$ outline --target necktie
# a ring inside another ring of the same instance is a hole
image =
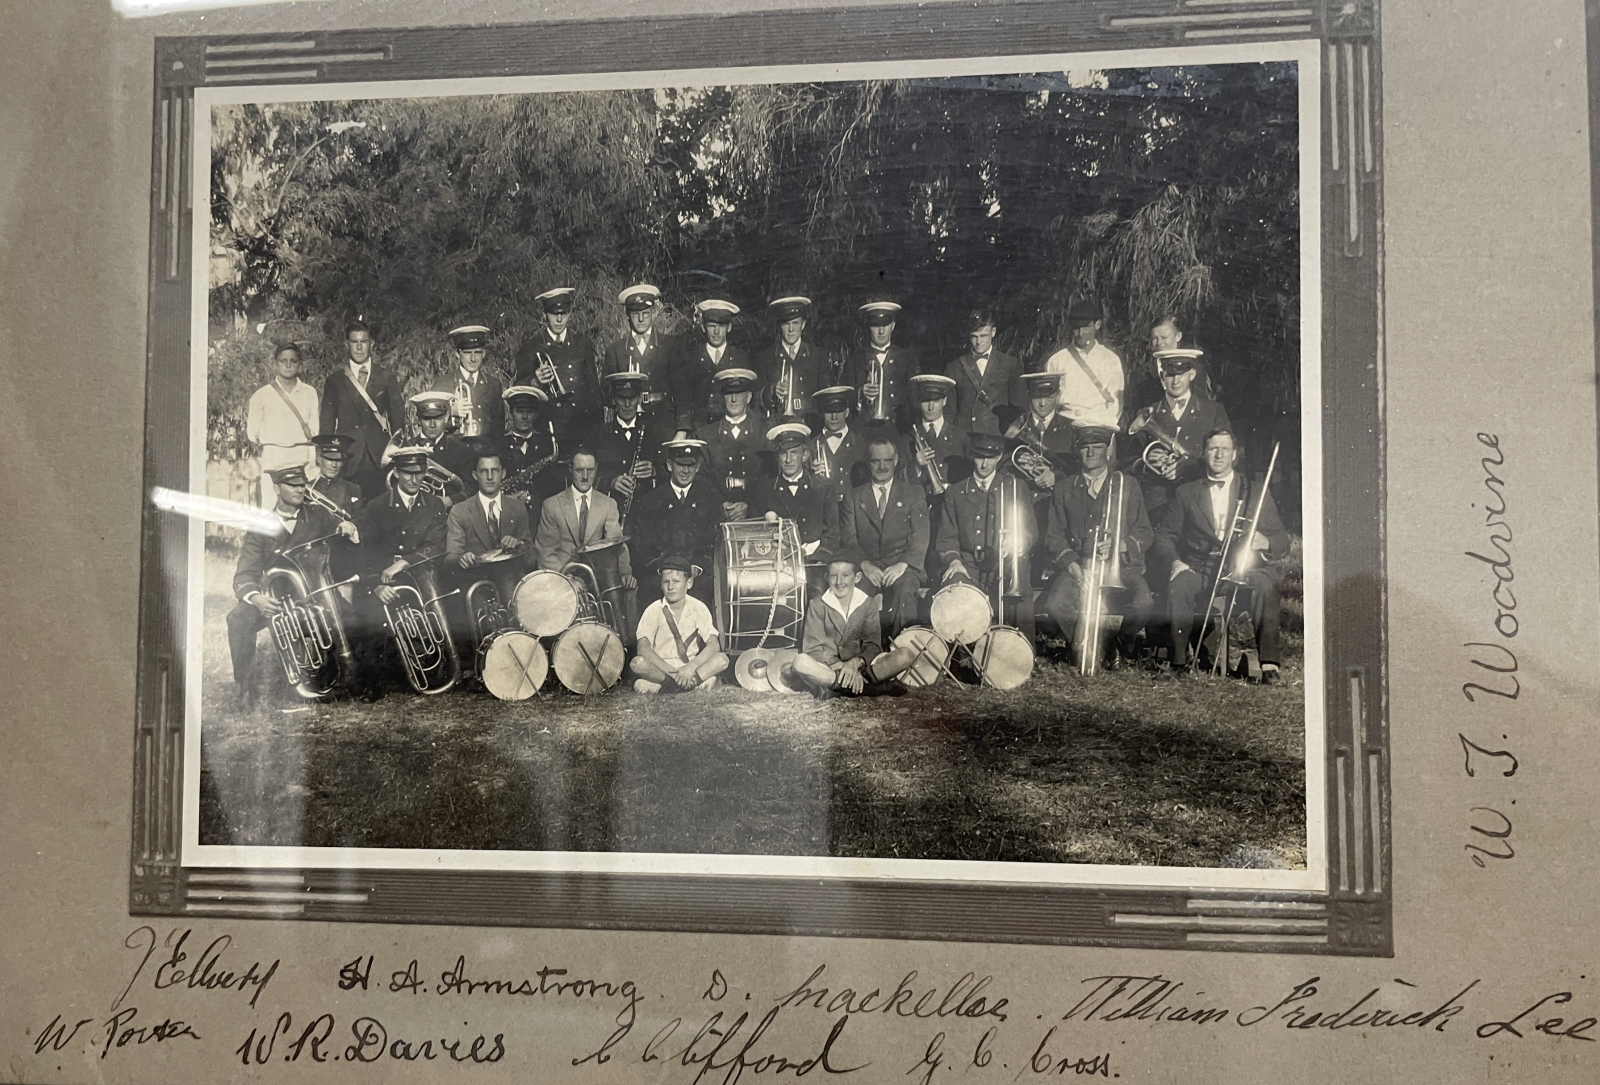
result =
[[[367,386],[369,378],[369,367],[366,365],[357,366],[357,374],[359,382],[363,389]]]
[[[580,497],[578,527],[578,539],[580,546],[585,542],[587,536],[588,516],[588,498],[586,493]]]
[[[877,509],[880,520],[885,515],[887,503],[887,486],[876,486],[877,494]]]
[[[488,522],[490,535],[493,539],[498,540],[500,536],[500,510],[499,501],[496,499],[490,503]]]

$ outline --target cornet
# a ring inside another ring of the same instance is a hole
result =
[[[874,421],[887,421],[889,416],[887,411],[886,367],[881,355],[874,352],[869,365],[868,385],[876,386],[877,390],[870,419]]]
[[[922,465],[926,474],[929,490],[936,495],[943,494],[948,486],[943,467],[936,458]],[[931,449],[917,426],[913,424],[912,431],[915,449],[919,458],[925,453],[932,453]]]
[[[553,359],[544,353],[540,352],[535,354],[535,358],[543,365],[550,365],[554,372],[554,378],[548,385],[552,398],[556,400],[564,399],[571,394],[562,381],[559,370],[556,366]]]
[[[472,394],[471,389],[464,379],[459,379],[452,400],[452,413],[457,423],[458,431],[462,437],[476,437],[482,433],[482,421],[477,417],[472,404]]]

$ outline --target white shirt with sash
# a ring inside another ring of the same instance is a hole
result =
[[[690,662],[717,635],[710,610],[704,603],[692,596],[685,596],[682,614],[673,613],[677,629],[684,642],[687,657],[680,654],[675,637],[665,615],[666,599],[656,600],[647,607],[638,623],[636,637],[639,642],[649,642],[670,671]]]
[[[1076,425],[1093,426],[1115,429],[1119,427],[1125,388],[1125,377],[1120,355],[1098,340],[1087,352],[1068,346],[1050,356],[1043,371],[1061,376],[1057,410]]]
[[[259,388],[250,397],[247,408],[246,435],[251,442],[261,446],[260,467],[265,472],[295,465],[313,466],[316,460],[315,447],[309,442],[319,424],[319,398],[314,386],[300,379],[293,389],[284,389],[281,383],[275,381]]]

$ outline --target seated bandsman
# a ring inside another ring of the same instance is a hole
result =
[[[756,356],[756,367],[760,375],[763,410],[775,419],[803,417],[812,394],[822,387],[826,366],[823,352],[803,335],[812,306],[810,298],[798,295],[776,298],[769,305],[769,311],[777,326],[777,339]]]
[[[1144,574],[1146,556],[1154,537],[1137,481],[1112,466],[1109,456],[1112,431],[1096,427],[1082,427],[1074,438],[1081,470],[1069,475],[1062,474],[1049,500],[1045,548],[1057,571],[1046,593],[1044,607],[1070,643],[1078,643],[1077,628],[1085,576],[1095,560],[1109,561],[1112,557],[1113,533],[1120,522],[1121,535],[1114,541],[1120,558],[1120,588],[1106,588],[1107,613],[1122,616],[1121,626],[1113,642],[1106,645],[1107,666],[1114,666],[1117,658],[1134,659],[1136,634],[1145,626],[1154,602]],[[1113,495],[1120,489],[1120,509],[1113,505]]]
[[[930,538],[929,509],[922,485],[901,477],[895,441],[885,434],[868,442],[869,481],[854,489],[841,508],[841,540],[844,551],[857,556],[865,583],[863,590],[883,597],[884,635],[891,639],[907,626],[916,624]]]
[[[1192,349],[1174,348],[1155,352],[1161,371],[1162,398],[1141,408],[1126,429],[1139,456],[1146,502],[1152,516],[1158,519],[1177,487],[1206,475],[1201,446],[1206,434],[1232,427],[1225,408],[1195,387],[1197,376],[1196,362],[1202,351]],[[1146,449],[1158,444],[1162,446],[1145,455]]]
[[[827,562],[839,548],[839,502],[837,492],[831,484],[816,477],[808,468],[810,457],[810,429],[801,422],[785,422],[769,429],[765,437],[776,449],[778,472],[773,480],[749,492],[750,511],[772,522],[782,519],[795,521],[807,565],[816,569],[818,583]]]
[[[724,491],[724,510],[726,519],[742,519],[749,507],[749,492],[771,474],[766,459],[769,448],[764,436],[768,427],[765,415],[750,407],[756,376],[753,371],[734,368],[720,371],[715,379],[723,401],[723,417],[699,436],[705,440],[707,465],[712,482]]]
[[[997,433],[976,432],[969,435],[969,453],[973,463],[973,475],[947,490],[935,541],[942,567],[941,584],[963,582],[976,584],[993,602],[997,595],[1003,600],[1004,613],[995,616],[1003,624],[1014,625],[1033,641],[1034,625],[1030,554],[1038,535],[1032,503],[1025,483],[998,469],[1005,440]]]
[[[271,471],[268,475],[275,493],[273,510],[281,524],[283,533],[274,535],[247,532],[242,541],[233,583],[237,603],[227,616],[229,645],[238,702],[240,708],[248,708],[255,700],[254,671],[257,635],[281,609],[277,601],[263,590],[263,575],[278,562],[286,549],[330,535],[338,534],[337,542],[347,547],[357,544],[361,537],[353,523],[337,521],[329,511],[306,502],[308,482],[303,465],[298,464]],[[330,552],[331,563],[337,547]]]
[[[670,442],[665,446],[669,473],[664,485],[640,494],[629,517],[646,528],[635,533],[630,544],[640,569],[659,568],[659,560],[668,556],[680,557],[703,569],[713,569],[723,515],[723,491],[701,471],[705,441],[688,438]],[[712,577],[698,574],[690,579],[689,592],[709,605],[713,598]],[[647,576],[641,580],[640,595],[652,599],[660,584]]]
[[[913,351],[893,344],[893,336],[902,308],[898,303],[887,300],[874,300],[860,306],[857,311],[867,328],[868,342],[848,355],[843,371],[844,382],[860,391],[861,418],[866,425],[884,421],[900,431],[910,421],[910,378],[919,371],[919,360]]]
[[[802,649],[792,665],[793,674],[811,686],[820,700],[839,692],[855,695],[895,694],[904,690],[895,679],[915,661],[916,651],[901,647],[884,653],[881,629],[880,597],[867,594],[857,586],[861,575],[848,553],[836,556],[827,569],[827,589],[808,604],[803,630]]]
[[[450,396],[449,411],[455,432],[460,438],[495,437],[504,430],[503,383],[497,375],[485,367],[489,328],[480,324],[468,324],[451,329],[448,336],[454,366],[435,378],[428,391],[445,393]]]
[[[381,603],[393,602],[396,594],[389,585],[410,566],[444,555],[448,543],[447,508],[441,499],[421,489],[431,456],[428,447],[408,446],[395,450],[391,460],[392,486],[383,494],[364,502],[358,524],[364,544],[361,550],[364,560],[363,585],[371,587],[373,596]]]
[[[387,469],[402,447],[424,449],[428,458],[425,486],[429,489],[443,488],[442,498],[446,506],[468,495],[471,487],[471,471],[475,456],[473,448],[459,436],[448,431],[452,399],[449,394],[441,391],[425,391],[409,397],[416,414],[415,425],[402,433],[385,451],[381,465]]]
[[[521,500],[503,491],[505,473],[499,453],[488,449],[479,455],[472,473],[476,484],[476,495],[451,506],[447,522],[446,566],[466,572],[466,580],[477,579],[480,559],[489,554],[510,553],[517,557],[484,565],[482,575],[495,582],[503,603],[509,606],[517,580],[527,567],[525,558],[531,553],[532,532],[528,510]]]
[[[316,451],[316,478],[311,484],[313,489],[337,505],[352,518],[361,506],[362,491],[357,485],[343,477],[349,450],[353,447],[354,439],[347,434],[323,433],[315,436],[312,441]]]
[[[719,675],[729,667],[728,657],[720,650],[718,634],[707,605],[690,594],[691,586],[701,573],[700,567],[679,556],[667,556],[659,560],[661,597],[645,608],[637,626],[636,655],[629,663],[636,691],[650,693],[716,688]]]
[[[850,426],[852,410],[856,402],[856,390],[848,386],[841,385],[823,389],[812,398],[813,412],[821,417],[822,426],[815,439],[813,467],[818,475],[831,480],[841,501],[852,487],[866,481],[866,435],[860,428]]]
[[[626,311],[627,327],[622,337],[607,347],[602,358],[602,376],[623,372],[641,373],[650,378],[645,390],[646,404],[659,410],[671,410],[670,400],[672,371],[678,360],[678,344],[655,327],[659,312],[660,290],[652,284],[639,283],[619,292],[618,299]]]
[[[569,485],[563,491],[547,499],[541,507],[534,543],[538,568],[559,571],[587,548],[601,542],[623,539],[616,501],[595,489],[597,470],[595,455],[581,449],[572,455],[568,465]],[[637,586],[633,580],[627,547],[624,542],[619,564],[624,587],[630,590]]]
[[[739,306],[726,299],[713,297],[702,300],[696,307],[703,334],[702,339],[688,348],[676,367],[673,377],[672,399],[675,405],[677,438],[687,437],[715,423],[722,415],[722,400],[715,384],[716,374],[727,369],[751,369],[748,352],[728,342],[734,316],[740,312]]]
[[[596,455],[599,469],[596,485],[603,492],[610,492],[620,506],[628,504],[655,487],[664,470],[661,450],[663,443],[673,436],[675,419],[666,409],[646,405],[647,392],[651,382],[645,375],[623,371],[604,377],[610,411],[609,420],[586,445]]]
[[[1096,426],[1117,430],[1122,422],[1126,374],[1122,357],[1099,339],[1103,323],[1103,313],[1098,302],[1078,298],[1068,309],[1069,340],[1063,348],[1049,356],[1041,368],[1045,372],[1059,374],[1061,378],[1058,409],[1075,425]]]
[[[1198,622],[1205,621],[1208,630],[1216,629],[1218,621],[1206,619],[1224,545],[1233,528],[1236,509],[1241,519],[1237,526],[1243,532],[1261,494],[1261,481],[1248,478],[1234,470],[1241,448],[1231,431],[1209,433],[1202,446],[1207,477],[1179,486],[1156,526],[1154,551],[1171,562],[1167,589],[1172,635],[1172,666],[1187,665],[1190,636]],[[1248,539],[1235,539],[1217,598],[1224,607],[1235,585],[1248,594],[1263,682],[1277,682],[1281,657],[1277,581],[1265,562],[1287,555],[1288,538],[1271,495],[1266,493],[1256,532]],[[1244,555],[1235,566],[1236,556],[1242,549]]]
[[[541,325],[517,350],[514,385],[537,387],[545,396],[549,405],[547,411],[558,440],[575,447],[601,422],[601,402],[593,348],[588,339],[569,326],[577,289],[570,287],[558,287],[543,292],[533,299],[540,305]]]

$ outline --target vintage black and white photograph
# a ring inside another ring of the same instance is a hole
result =
[[[1318,46],[1284,42],[1109,54],[395,84],[205,87],[195,93],[191,478],[188,588],[184,862],[193,865],[674,872],[1292,889],[1324,886],[1324,574],[1323,453]]]

